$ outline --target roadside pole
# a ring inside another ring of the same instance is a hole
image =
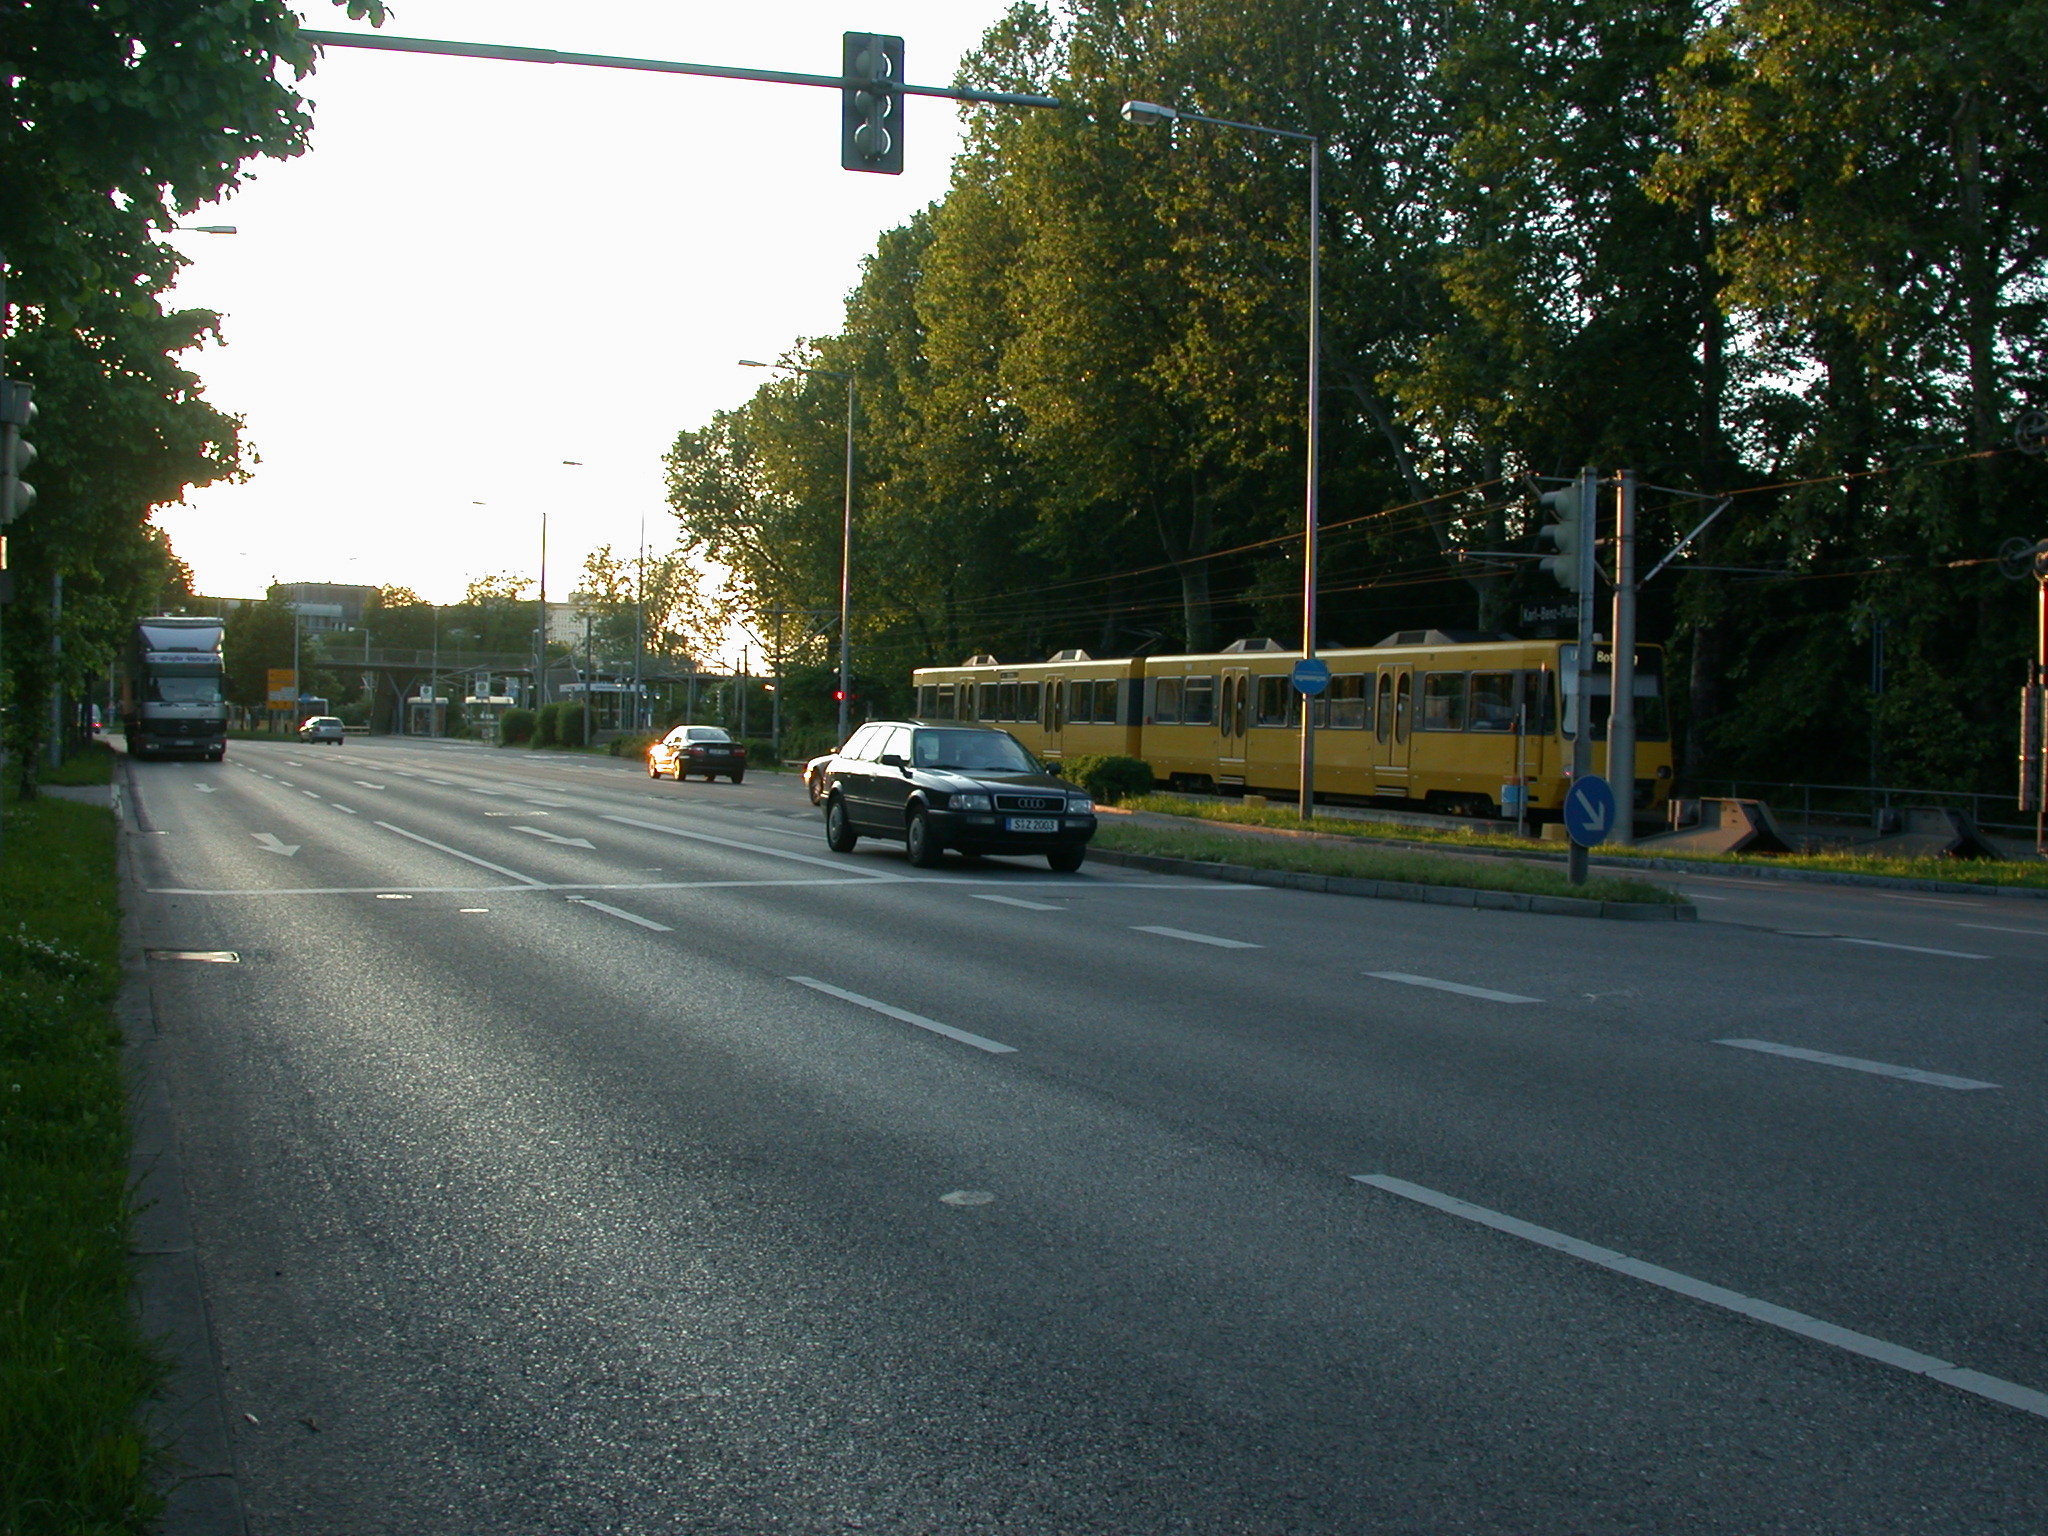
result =
[[[1574,787],[1592,776],[1591,687],[1595,671],[1594,645],[1597,581],[1597,518],[1598,472],[1592,467],[1581,468],[1578,499],[1584,533],[1575,552],[1578,611],[1576,670],[1576,715],[1572,747],[1572,775]],[[1569,844],[1567,874],[1571,884],[1584,884],[1588,877],[1588,851],[1575,840]]]
[[[1635,549],[1636,479],[1633,469],[1620,471],[1617,506],[1612,642],[1613,648],[1607,774],[1618,808],[1611,842],[1632,845],[1636,747],[1634,691],[1636,616]]]

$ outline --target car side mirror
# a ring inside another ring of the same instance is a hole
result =
[[[878,760],[881,765],[901,769],[907,767],[907,761],[901,754],[893,753],[883,753]]]

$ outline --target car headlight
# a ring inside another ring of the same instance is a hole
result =
[[[1084,794],[1068,796],[1068,812],[1079,814],[1092,814],[1095,808],[1094,803],[1091,796]]]
[[[991,797],[986,793],[964,792],[951,795],[949,804],[954,809],[968,811],[987,811],[992,809]]]

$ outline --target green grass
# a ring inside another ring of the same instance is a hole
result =
[[[106,809],[52,797],[6,805],[0,860],[0,1217],[0,1534],[140,1532],[161,1507],[149,1484],[159,1456],[141,1428],[141,1406],[163,1381],[163,1365],[143,1339],[130,1308],[131,1283],[127,1095],[113,1006],[121,982],[114,822]]]
[[[115,755],[111,746],[103,741],[95,740],[69,758],[59,768],[42,767],[39,777],[41,784],[69,786],[97,786],[110,784]]]
[[[1093,846],[1110,850],[1187,859],[1195,861],[1413,884],[1463,887],[1604,901],[1684,904],[1686,899],[1664,888],[1626,877],[1597,876],[1575,887],[1560,870],[1541,863],[1481,863],[1423,851],[1366,845],[1338,846],[1302,839],[1272,840],[1185,827],[1158,827],[1105,816],[1100,820]]]
[[[1796,869],[1997,886],[2048,889],[2048,861],[1966,860],[1943,858],[1900,859],[1835,852],[1783,855],[1710,853],[1607,846],[1596,851],[1599,858],[1640,860],[1648,871],[1664,860],[1714,863],[1736,867]],[[1454,850],[1515,852],[1524,856],[1554,849],[1558,860],[1564,857],[1563,848],[1505,834],[1362,821],[1325,815],[1317,817],[1313,826],[1317,836],[1349,838],[1361,842],[1425,843]],[[1124,807],[1229,824],[1299,831],[1304,827],[1292,805],[1246,806],[1236,802],[1213,802],[1157,793],[1127,802]]]

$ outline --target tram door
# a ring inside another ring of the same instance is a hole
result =
[[[1042,695],[1041,720],[1044,733],[1043,756],[1057,760],[1062,754],[1062,734],[1067,708],[1067,678],[1056,676],[1046,679]]]
[[[1250,707],[1248,695],[1251,684],[1248,668],[1225,668],[1221,673],[1218,713],[1220,743],[1218,781],[1223,784],[1242,785],[1245,780],[1246,731]]]
[[[1378,672],[1374,719],[1377,750],[1376,789],[1378,793],[1407,795],[1410,776],[1410,738],[1413,714],[1413,669],[1405,666],[1383,666]]]

